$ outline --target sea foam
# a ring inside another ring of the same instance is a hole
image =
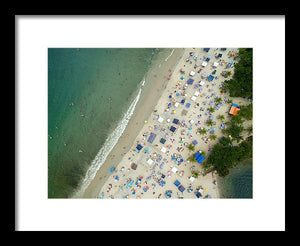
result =
[[[174,49],[172,49],[171,54],[164,60],[166,61],[171,57],[174,51]]]
[[[123,133],[126,127],[134,112],[136,106],[140,98],[141,92],[142,92],[142,88],[141,88],[144,84],[146,80],[143,80],[137,96],[136,97],[131,104],[121,120],[115,129],[107,138],[103,146],[99,151],[88,169],[79,189],[76,191],[73,197],[77,198],[81,197],[86,189],[94,178],[96,174],[99,169],[103,164],[111,151],[116,144]]]

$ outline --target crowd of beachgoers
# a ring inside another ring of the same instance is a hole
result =
[[[191,48],[185,50],[184,54],[178,63],[173,73],[168,75],[167,84],[166,88],[148,119],[140,119],[144,125],[128,153],[124,155],[120,163],[115,168],[111,168],[111,172],[97,198],[199,198],[220,198],[216,172],[205,173],[202,167],[202,163],[213,148],[214,143],[223,135],[222,130],[226,127],[225,123],[230,117],[231,100],[236,104],[246,104],[248,100],[241,98],[232,98],[222,90],[224,79],[230,79],[234,73],[235,57],[238,52],[238,48]],[[193,162],[188,159],[196,153],[199,161]],[[200,134],[200,129],[205,129],[207,134]],[[230,70],[230,75],[223,76]],[[209,112],[211,108],[215,108],[213,112]],[[194,152],[190,147],[194,145]],[[223,118],[217,117],[223,114]],[[212,124],[208,125],[209,120]]]

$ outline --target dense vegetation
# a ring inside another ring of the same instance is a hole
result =
[[[252,99],[252,93],[253,71],[253,49],[251,48],[240,48],[238,54],[235,58],[239,61],[235,64],[234,69],[234,73],[232,79],[224,81],[224,89],[229,91],[229,95],[232,97],[245,97],[251,99]]]
[[[223,177],[229,174],[229,168],[233,167],[239,163],[244,161],[252,157],[252,146],[253,142],[252,139],[252,135],[244,141],[239,144],[240,145],[234,146],[230,145],[230,141],[228,141],[229,137],[223,137],[221,141],[214,146],[213,150],[207,159],[205,163],[203,163],[203,167],[207,170],[212,171],[217,171],[219,176]]]
[[[243,124],[245,120],[252,120],[253,109],[253,105],[252,103],[246,106],[241,106],[238,115],[232,115],[230,121],[226,123],[226,128],[222,132],[227,135],[221,138],[220,138],[218,143],[214,145],[211,153],[203,164],[206,173],[213,171],[217,172],[219,176],[223,177],[229,174],[229,169],[246,160],[252,157],[253,144],[252,135],[252,125],[246,129],[244,129]],[[252,48],[241,48],[237,57],[238,61],[234,68],[234,74],[232,79],[224,81],[224,89],[229,91],[230,97],[243,97],[252,99]],[[244,130],[247,131],[249,136],[245,141],[242,135]],[[202,134],[202,129],[198,131]],[[232,145],[235,140],[236,144]],[[224,118],[220,116],[219,119]]]

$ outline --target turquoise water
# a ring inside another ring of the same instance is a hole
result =
[[[48,48],[48,55],[48,198],[67,198],[77,188],[87,169],[110,133],[114,130],[134,98],[141,82],[156,55],[165,49],[139,48],[85,48],[81,49],[71,48]]]
[[[222,199],[223,198],[253,198],[253,171],[252,160],[249,160],[244,163],[242,163],[238,165],[234,168],[230,169],[230,174],[227,176],[223,178],[219,178],[218,182],[219,184]]]

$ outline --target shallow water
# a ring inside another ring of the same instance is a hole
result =
[[[252,160],[249,160],[245,162],[238,165],[234,168],[230,169],[230,174],[227,176],[223,178],[219,178],[218,181],[220,189],[221,197],[222,198],[253,198],[253,171]]]

